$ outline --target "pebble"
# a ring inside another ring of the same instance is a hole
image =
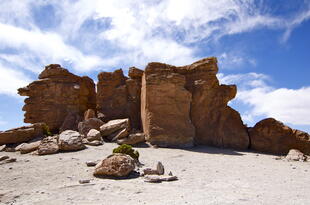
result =
[[[92,167],[97,165],[97,162],[93,161],[87,161],[86,164],[88,167]]]
[[[79,183],[82,184],[90,183],[90,180],[89,179],[85,179],[83,180],[79,180]]]
[[[3,156],[0,156],[0,161],[4,160],[9,159],[9,156],[5,156],[7,155]]]

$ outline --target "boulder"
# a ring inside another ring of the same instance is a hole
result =
[[[44,129],[45,125],[44,123],[35,123],[35,124],[27,126],[25,126],[9,130],[2,132],[0,132],[0,145],[6,144],[21,143],[30,141],[32,139],[39,137],[43,137],[44,133]]]
[[[107,123],[102,125],[100,128],[101,135],[104,137],[108,136],[116,132],[117,131],[124,129],[124,128],[129,129],[130,125],[129,123],[129,119],[118,119],[116,120],[112,120],[108,122]]]
[[[123,130],[119,131],[115,137],[113,137],[112,142],[114,142],[120,139],[122,139],[126,138],[129,134],[130,130],[127,129],[129,128],[124,128]]]
[[[144,133],[134,133],[132,134],[131,134],[127,137],[126,138],[118,139],[117,142],[119,144],[125,144],[134,145],[140,143],[145,142],[145,137]]]
[[[38,148],[38,154],[41,155],[45,155],[54,154],[58,152],[59,151],[58,140],[58,136],[50,136],[41,140],[41,142]]]
[[[96,140],[101,141],[102,141],[102,139],[100,131],[99,131],[95,129],[92,129],[87,133],[87,137],[86,137],[89,142]]]
[[[310,137],[307,133],[297,130],[292,129],[281,122],[276,120],[273,118],[267,118],[257,123],[254,127],[249,129],[249,133],[251,141],[251,148],[258,151],[263,152],[282,155],[286,155],[291,149],[296,149],[308,155],[310,154]]]
[[[24,96],[30,96],[25,99],[25,105],[22,110],[26,112],[24,122],[29,123],[45,122],[53,133],[58,132],[64,121],[69,113],[77,113],[81,118],[87,109],[95,109],[96,105],[96,100],[95,85],[92,79],[88,77],[80,77],[71,73],[57,64],[53,64],[46,66],[39,76],[39,80],[34,81],[27,86],[18,90],[19,95]]]
[[[27,143],[23,143],[23,144],[20,148],[19,150],[21,154],[24,154],[32,152],[38,149],[39,145],[40,145],[41,141],[37,141],[35,142]]]
[[[99,119],[95,118],[89,118],[91,119],[84,120],[84,121],[79,123],[78,127],[79,133],[85,136],[86,136],[91,129],[94,129],[99,131],[101,126],[105,123],[103,122]]]
[[[104,176],[123,177],[128,176],[135,168],[135,162],[133,158],[132,158],[128,155],[118,153],[109,156],[105,159],[98,163],[95,167],[94,175],[97,176]]]
[[[291,149],[285,158],[288,161],[307,161],[307,156],[305,155],[301,152],[300,151],[295,149]]]
[[[59,142],[58,140],[59,149],[63,151],[72,151],[81,150],[86,148],[82,140],[83,139],[79,132],[74,131],[70,130],[66,130],[59,135]]]

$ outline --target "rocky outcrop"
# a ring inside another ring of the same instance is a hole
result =
[[[129,155],[117,153],[109,156],[96,165],[95,168],[94,175],[97,176],[106,176],[123,177],[128,176],[135,168],[135,163],[134,159],[129,156]]]
[[[22,110],[26,112],[24,121],[27,123],[45,122],[52,132],[58,132],[64,121],[69,114],[75,113],[83,118],[84,112],[88,109],[95,109],[96,105],[96,99],[95,86],[92,80],[88,77],[80,77],[71,73],[57,64],[52,64],[45,67],[45,69],[39,76],[39,80],[30,83],[27,87],[21,88],[18,91],[19,95],[24,96],[30,96],[25,99],[25,105]]]
[[[305,154],[310,155],[310,137],[307,133],[297,130],[292,129],[281,122],[276,120],[272,118],[267,118],[257,123],[254,127],[249,129],[249,133],[251,141],[251,148],[258,151],[276,154],[284,155],[288,153],[290,149],[295,149],[299,150]]]
[[[43,137],[44,133],[44,127],[47,126],[43,123],[35,123],[35,124],[27,126],[25,126],[9,130],[8,130],[4,132],[0,132],[0,145],[7,144],[20,143],[27,142],[35,138],[42,137]]]
[[[97,106],[98,116],[104,116],[105,120],[106,121],[125,118],[130,118],[132,127],[137,129],[141,129],[140,106],[141,78],[144,71],[135,68],[130,68],[129,73],[129,78],[125,77],[122,70],[120,69],[113,72],[102,72],[98,75],[97,94]]]
[[[194,144],[209,145],[221,147],[228,147],[240,149],[247,149],[249,145],[249,138],[245,127],[238,112],[227,106],[228,102],[236,96],[236,86],[232,85],[220,85],[216,76],[218,70],[216,58],[213,57],[200,60],[188,66],[177,67],[160,63],[150,63],[146,68],[142,80],[141,103],[141,115],[144,133],[146,134],[146,140],[153,144],[161,146],[178,147],[188,147]]]

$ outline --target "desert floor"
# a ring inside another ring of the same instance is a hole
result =
[[[0,165],[0,204],[42,204],[46,205],[73,204],[162,204],[265,204],[310,204],[310,162],[289,162],[282,160],[276,160],[276,156],[250,152],[242,152],[225,149],[220,149],[208,147],[197,147],[188,150],[144,147],[137,148],[140,153],[140,161],[145,165],[141,168],[154,167],[159,160],[165,165],[166,173],[170,171],[180,179],[178,181],[166,182],[155,184],[144,182],[143,177],[136,177],[120,180],[95,178],[92,174],[94,168],[86,166],[85,161],[102,159],[110,154],[117,145],[112,143],[107,143],[98,147],[90,147],[82,151],[43,156],[37,156],[29,154],[23,155],[17,153],[0,152],[0,156],[6,155],[17,158],[17,162]],[[89,184],[78,184],[81,179],[91,179]]]

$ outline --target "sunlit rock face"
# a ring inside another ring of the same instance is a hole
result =
[[[71,115],[73,113],[79,116],[83,119],[84,112],[88,109],[95,109],[96,105],[96,100],[95,85],[92,79],[86,76],[82,77],[77,76],[71,73],[57,64],[52,64],[47,66],[39,76],[39,80],[34,81],[27,86],[18,90],[19,95],[29,97],[25,99],[25,105],[22,110],[26,112],[24,122],[28,123],[45,122],[52,132],[58,132],[64,121],[67,115]]]
[[[203,59],[187,66],[178,67],[160,63],[149,63],[145,70],[142,80],[141,103],[141,116],[143,125],[143,129],[146,135],[146,140],[152,143],[160,146],[175,147],[189,147],[195,144],[208,145],[241,149],[247,149],[249,145],[249,139],[247,131],[240,117],[239,113],[226,104],[236,96],[236,85],[220,85],[216,76],[218,70],[216,58],[212,57]]]

